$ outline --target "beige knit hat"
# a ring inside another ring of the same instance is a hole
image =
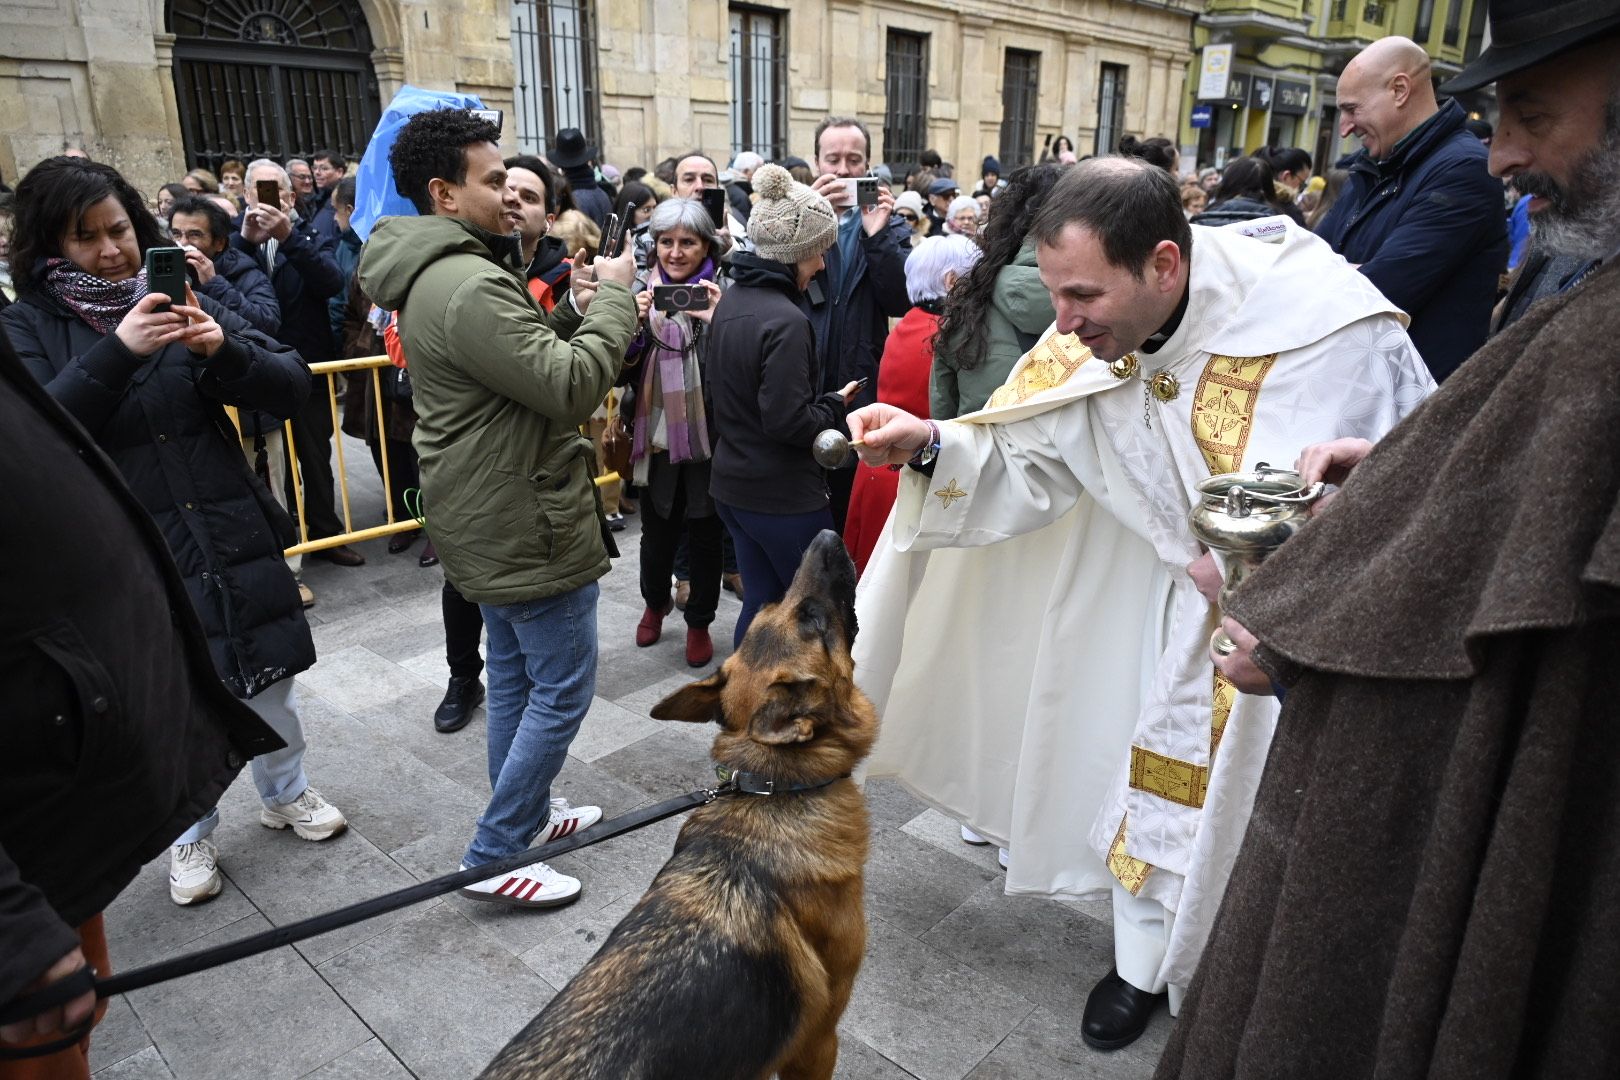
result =
[[[752,186],[758,198],[751,212],[748,223],[748,235],[761,257],[790,265],[826,250],[835,242],[839,219],[827,200],[807,186],[794,181],[786,169],[774,164],[766,164],[757,170],[752,179]]]

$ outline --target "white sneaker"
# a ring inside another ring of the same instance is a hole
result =
[[[595,806],[572,807],[566,799],[553,797],[550,801],[551,806],[548,824],[541,829],[533,844],[537,846],[570,836],[597,823],[603,816],[600,808]]]
[[[291,826],[299,838],[312,841],[326,840],[347,828],[347,821],[341,812],[321,796],[313,787],[309,786],[291,803],[262,808],[261,813],[261,824],[272,829],[283,829]]]
[[[990,841],[964,824],[960,826],[961,839],[965,843],[970,845],[979,846],[988,845]]]
[[[191,843],[173,846],[171,850],[171,868],[169,878],[169,891],[173,902],[183,906],[204,902],[218,895],[222,888],[222,876],[218,869],[216,845],[205,839]]]
[[[524,908],[552,908],[570,904],[580,896],[582,887],[578,879],[558,873],[542,861],[462,888],[459,893],[469,899],[506,904]]]
[[[1008,869],[1010,855],[1008,848],[998,848],[998,862],[1002,870]]]

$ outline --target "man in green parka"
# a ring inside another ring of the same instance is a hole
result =
[[[516,230],[522,210],[508,183],[495,125],[459,109],[418,113],[401,130],[389,158],[396,187],[422,215],[383,218],[374,226],[357,271],[362,288],[380,307],[397,312],[399,336],[412,378],[423,498],[430,533],[451,584],[481,607],[487,632],[487,739],[492,796],[461,863],[467,869],[588,828],[602,816],[599,808],[550,799],[550,787],[593,698],[597,657],[597,581],[611,568],[591,472],[592,446],[578,431],[612,386],[638,319],[629,288],[635,267],[629,254],[574,272],[574,290],[547,316],[527,293]],[[580,882],[539,862],[463,889],[467,897],[524,907],[561,907],[580,896]]]

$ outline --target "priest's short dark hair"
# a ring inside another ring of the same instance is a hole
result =
[[[1098,237],[1109,263],[1128,270],[1139,279],[1144,277],[1146,264],[1159,243],[1168,240],[1177,244],[1184,260],[1190,258],[1192,234],[1181,204],[1178,184],[1167,171],[1136,158],[1112,155],[1093,158],[1068,168],[1054,186],[1032,224],[1029,238],[1040,245],[1053,245],[1068,226],[1078,224]]]

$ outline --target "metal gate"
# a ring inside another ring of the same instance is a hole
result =
[[[170,0],[168,25],[177,38],[174,51],[176,93],[188,164],[216,170],[224,159],[307,157],[320,149],[334,149],[355,160],[362,154],[379,118],[378,90],[369,59],[372,44],[362,11],[350,0]]]

